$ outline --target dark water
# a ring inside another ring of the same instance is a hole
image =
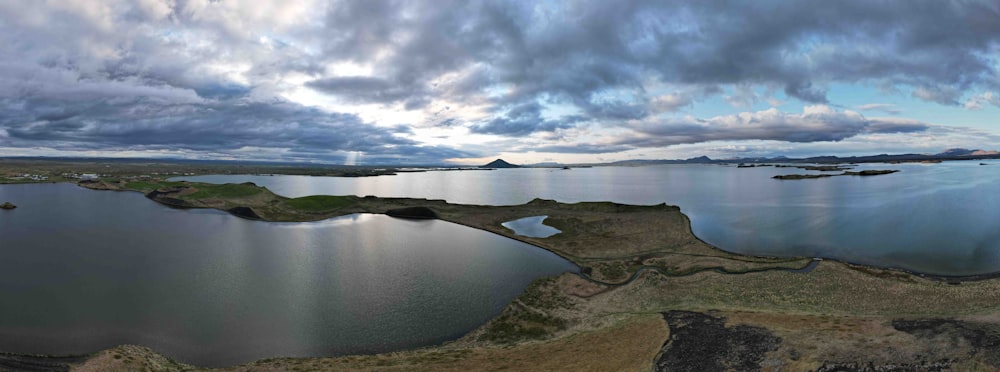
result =
[[[977,161],[934,164],[864,164],[857,169],[899,169],[900,173],[869,177],[843,177],[790,181],[772,180],[771,175],[809,172],[792,168],[739,168],[714,165],[686,165],[557,169],[504,169],[492,171],[459,171],[415,173],[365,178],[336,178],[293,176],[201,176],[187,179],[206,182],[255,182],[283,195],[348,194],[445,199],[457,203],[507,205],[524,203],[536,197],[568,202],[607,201],[634,204],[666,203],[679,206],[691,217],[694,232],[705,241],[730,251],[752,254],[784,256],[816,256],[946,275],[968,275],[1000,271],[1000,165],[979,166]]]
[[[409,221],[378,215],[356,215],[315,223],[272,223],[249,221],[211,210],[170,210],[137,194],[87,190],[71,185],[0,185],[0,201],[13,201],[19,209],[0,212],[0,352],[57,354],[85,353],[125,343],[145,345],[178,360],[205,366],[227,365],[273,356],[315,356],[394,350],[438,343],[459,337],[495,315],[534,278],[577,270],[572,264],[544,250],[492,234],[442,221]]]

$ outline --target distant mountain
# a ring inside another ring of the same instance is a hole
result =
[[[941,153],[934,155],[940,157],[956,157],[979,156],[985,156],[996,155],[1000,154],[1000,152],[996,151],[992,151],[976,149],[977,150],[971,150],[960,148],[956,148],[954,149],[949,149]]]
[[[485,165],[480,166],[480,168],[520,168],[520,166],[512,164],[507,162],[502,159],[498,159]]]
[[[556,162],[542,162],[538,163],[526,164],[522,166],[529,167],[560,167],[564,166],[560,163]]]
[[[804,158],[790,158],[782,156],[768,158],[764,157],[721,159],[714,159],[704,156],[686,159],[632,160],[626,160],[594,165],[647,165],[670,164],[734,164],[743,163],[752,164],[775,163],[869,163],[892,162],[907,162],[957,160],[990,159],[1000,159],[1000,151],[982,150],[972,150],[957,148],[947,150],[937,154],[886,154],[842,157],[836,156],[820,156]]]
[[[941,153],[934,155],[940,157],[948,157],[967,156],[971,156],[974,152],[980,150],[971,150],[960,148],[955,148],[953,149],[949,149]]]
[[[647,160],[639,159],[618,161],[607,164],[612,165],[646,165],[669,164],[702,164],[717,163],[722,161],[714,160],[706,156],[701,156],[699,157],[684,159],[677,159],[669,160],[665,159],[655,160]]]

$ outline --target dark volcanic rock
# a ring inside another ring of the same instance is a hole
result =
[[[836,171],[843,171],[851,168],[844,167],[837,165],[823,165],[821,166],[800,166],[796,167],[804,170],[819,171],[825,172]]]
[[[801,174],[779,175],[773,176],[774,179],[787,180],[792,180],[809,179],[830,177],[837,176],[871,176],[889,174],[899,172],[898,170],[865,170],[861,171],[846,171],[841,174],[836,175],[826,174]]]
[[[0,204],[0,209],[9,210],[17,208],[15,205],[9,202],[4,202],[6,203]]]
[[[815,372],[911,372],[915,371],[928,372],[933,372],[948,371],[952,370],[950,361],[946,360],[934,362],[905,363],[897,364],[877,365],[871,362],[867,363],[858,362],[846,363],[825,363]]]
[[[226,210],[230,213],[236,216],[247,219],[256,220],[260,220],[261,218],[252,208],[243,206],[236,207]]]
[[[830,177],[834,175],[828,174],[790,174],[788,175],[777,175],[772,177],[773,179],[786,180],[793,180],[810,179]]]
[[[437,219],[438,215],[431,208],[418,206],[419,207],[411,207],[392,209],[388,210],[385,214],[392,217],[414,219]]]
[[[69,371],[74,364],[78,364],[83,362],[90,358],[90,355],[70,356],[51,356],[29,355],[22,355],[6,353],[0,353],[0,371]]]
[[[748,371],[759,371],[766,352],[777,350],[782,340],[764,328],[743,325],[732,327],[725,327],[725,319],[695,312],[681,311],[671,311],[663,314],[670,328],[670,337],[663,346],[655,364],[655,371],[721,371],[725,370]]]
[[[485,165],[479,167],[482,168],[519,168],[520,166],[509,163],[501,159],[498,159]]]
[[[919,338],[936,340],[947,339],[954,340],[963,339],[973,348],[971,354],[983,356],[985,361],[994,367],[1000,368],[1000,325],[948,319],[896,319],[891,322],[894,329],[911,334]]]
[[[189,188],[190,187],[184,186],[179,187],[157,189],[149,192],[146,195],[147,198],[156,200],[159,197],[165,196],[176,193],[179,193]]]
[[[172,195],[177,195],[190,187],[184,186],[179,187],[158,189],[150,192],[145,195],[148,198],[170,207],[179,208],[190,208],[193,206],[181,199],[171,196]]]
[[[895,173],[900,171],[896,170],[864,170],[859,172],[848,171],[843,173],[843,175],[868,176],[881,175]]]

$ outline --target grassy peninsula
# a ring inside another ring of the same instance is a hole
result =
[[[281,197],[251,183],[219,185],[186,182],[105,180],[80,184],[91,189],[141,192],[157,202],[180,208],[215,208],[243,217],[271,221],[314,221],[352,213],[387,213],[394,211],[429,211],[440,219],[500,234],[556,253],[580,265],[583,275],[570,274],[537,280],[494,319],[456,341],[433,347],[393,353],[322,358],[270,358],[223,370],[545,370],[864,370],[869,367],[914,370],[968,369],[985,371],[1000,367],[1000,281],[988,278],[934,278],[901,271],[802,258],[749,257],[723,251],[704,243],[692,234],[688,218],[676,206],[634,206],[611,203],[562,203],[537,199],[519,206],[457,205],[438,200],[344,196]],[[133,369],[197,370],[143,347],[126,345],[80,357],[60,358],[0,355],[0,366],[26,365],[83,370]],[[545,223],[563,231],[549,238],[521,237],[501,226],[502,222],[533,215],[549,215]]]

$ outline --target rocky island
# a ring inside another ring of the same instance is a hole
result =
[[[497,159],[489,163],[479,167],[482,168],[498,169],[502,168],[520,168],[521,166],[509,163],[502,159]]]
[[[870,176],[890,174],[898,172],[900,170],[863,170],[861,171],[845,171],[840,174],[800,174],[778,175],[772,177],[773,179],[786,180],[792,180],[811,179],[841,176]]]

